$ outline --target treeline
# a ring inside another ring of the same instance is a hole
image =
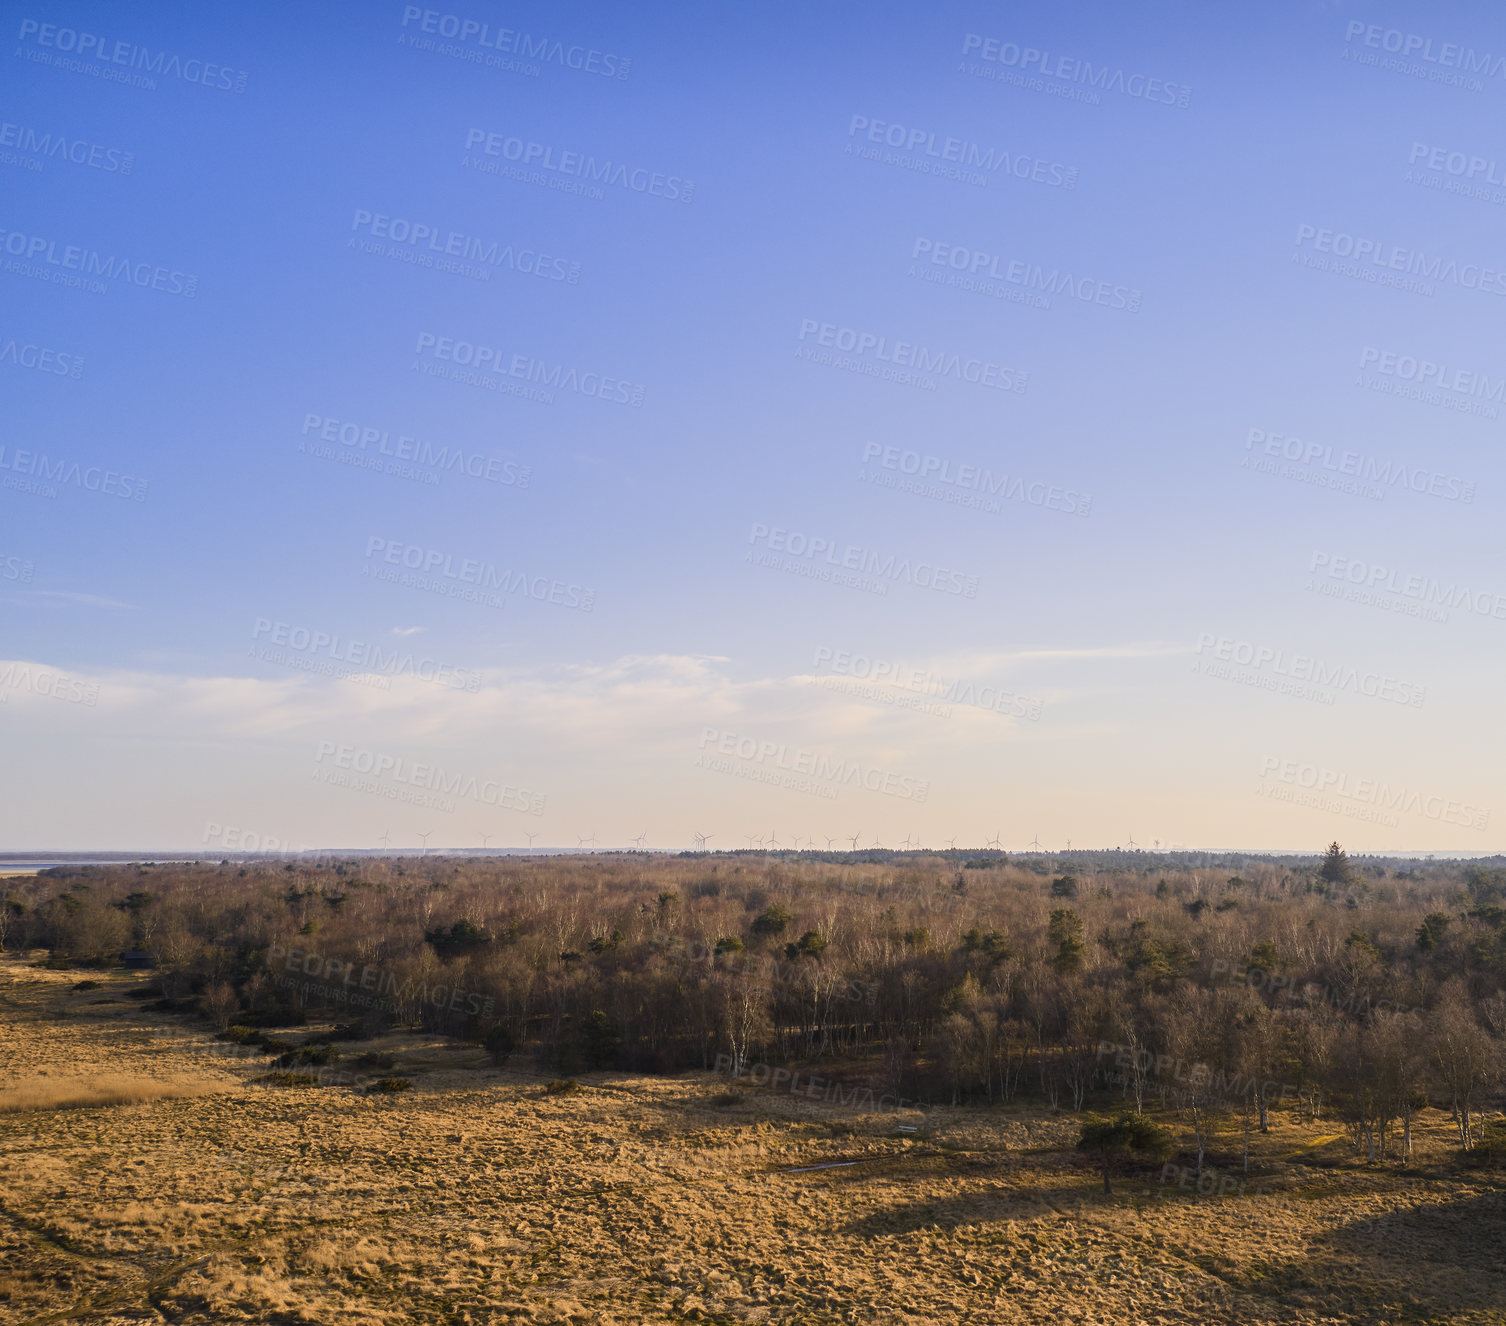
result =
[[[1324,858],[1076,859],[917,856],[874,862],[823,854],[380,859],[64,868],[9,883],[0,908],[0,947],[58,965],[115,966],[129,949],[150,953],[165,1008],[255,1027],[334,1019],[367,1034],[402,1024],[479,1042],[558,1074],[601,1065],[650,1072],[815,1062],[881,1077],[887,1090],[940,1103],[1017,1101],[1066,1110],[1152,1104],[1184,1110],[1199,1138],[1231,1110],[1256,1129],[1282,1108],[1341,1120],[1365,1155],[1405,1153],[1415,1112],[1429,1103],[1452,1111],[1462,1147],[1472,1145],[1506,1082],[1506,865],[1347,860],[1336,844]]]

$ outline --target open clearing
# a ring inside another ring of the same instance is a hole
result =
[[[710,1073],[666,1079],[594,1073],[577,1094],[551,1095],[534,1075],[491,1068],[477,1049],[407,1034],[347,1048],[389,1051],[413,1090],[381,1097],[352,1084],[277,1089],[252,1085],[267,1061],[237,1058],[179,1017],[149,1014],[121,995],[146,978],[115,973],[91,990],[72,988],[83,974],[0,964],[0,1322],[857,1322],[1298,1323],[1506,1321],[1506,1195],[1491,1175],[1454,1169],[1446,1115],[1429,1110],[1409,1172],[1359,1168],[1333,1125],[1299,1126],[1282,1114],[1254,1153],[1249,1191],[1201,1197],[1145,1174],[1119,1179],[1106,1199],[1098,1175],[1071,1154],[1079,1118],[968,1109],[862,1115],[784,1094],[732,1093]],[[1238,1178],[1238,1134],[1220,1138],[1222,1173]]]

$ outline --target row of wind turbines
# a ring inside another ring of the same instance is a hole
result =
[[[748,850],[777,851],[781,850],[806,851],[815,850],[816,834],[806,838],[802,849],[800,834],[793,835],[790,843],[781,843],[773,829],[767,834],[743,834]],[[872,842],[861,847],[862,832],[851,835],[821,835],[829,852],[835,843],[846,842],[849,850],[885,850],[877,831]],[[598,845],[594,829],[590,834],[576,835],[578,850],[592,850]],[[899,850],[916,850],[922,848],[922,842],[910,833],[895,846]],[[704,851],[715,834],[696,832],[692,834],[695,850]],[[984,844],[985,850],[1003,850],[1000,832],[996,831]],[[647,831],[628,839],[637,851],[647,850]],[[1131,833],[1126,844],[1116,846],[1113,850],[1143,851]],[[414,834],[421,842],[421,855],[426,856],[432,831]],[[1036,834],[1024,850],[1032,852],[1046,851]],[[376,841],[385,849],[391,849],[390,832],[385,831]],[[539,832],[526,832],[527,850],[531,851]],[[493,834],[480,834],[482,850],[487,850]],[[957,836],[945,840],[947,850],[956,851]],[[1161,840],[1154,839],[1151,850],[1161,850]],[[1066,839],[1065,851],[1073,851],[1071,839]]]

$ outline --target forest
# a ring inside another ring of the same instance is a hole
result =
[[[406,1026],[486,1047],[496,1059],[559,1075],[604,1069],[651,1074],[712,1069],[744,1083],[780,1085],[817,1070],[841,1092],[862,1086],[933,1107],[964,1104],[1064,1112],[1174,1110],[1204,1151],[1215,1133],[1266,1131],[1274,1110],[1334,1121],[1366,1161],[1406,1158],[1415,1114],[1429,1105],[1449,1112],[1461,1152],[1493,1155],[1503,1148],[1498,1110],[1506,1076],[1506,863],[1349,858],[1337,843],[1310,858],[1120,852],[1010,858],[998,852],[757,852],[231,859],[216,863],[64,867],[0,882],[0,950],[52,968],[151,966],[153,1008],[209,1022],[225,1038],[244,1038],[254,1029],[335,1023],[332,1043]]]

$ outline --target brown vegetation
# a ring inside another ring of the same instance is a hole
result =
[[[1220,862],[893,860],[775,859],[726,857],[399,861],[93,869],[10,883],[10,960],[0,962],[0,1043],[8,1080],[56,1092],[0,1116],[2,1321],[80,1310],[80,1320],[283,1321],[1010,1321],[1506,1321],[1506,1280],[1492,1251],[1506,1234],[1500,1101],[1503,875],[1493,866],[1360,863]],[[102,938],[156,954],[153,972],[113,972]],[[76,1084],[112,1081],[137,1102],[91,1108]],[[297,949],[298,983],[279,984]]]

